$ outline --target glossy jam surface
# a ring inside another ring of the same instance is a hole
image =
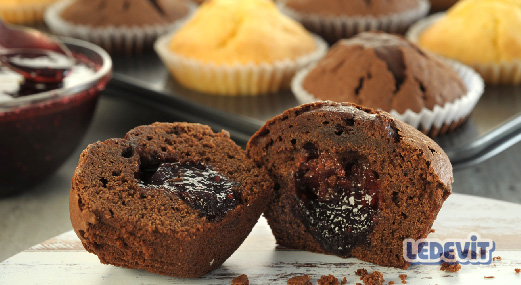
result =
[[[350,152],[340,156],[333,155],[326,153],[318,153],[312,149],[300,164],[295,176],[295,191],[297,198],[296,213],[313,236],[326,251],[342,256],[348,256],[353,248],[358,245],[367,243],[374,224],[373,219],[377,211],[379,186],[378,174],[369,167],[368,161],[355,152]]]
[[[4,64],[8,65],[15,71],[31,81],[43,83],[61,83],[68,74],[71,67],[72,67],[73,61],[63,54],[52,51],[39,49],[16,49],[0,54],[0,59]]]
[[[27,96],[71,86],[75,85],[94,75],[96,66],[87,61],[78,61],[71,67],[68,63],[69,59],[64,56],[57,53],[44,51],[40,54],[35,52],[26,54],[22,53],[2,54],[2,61],[7,61],[16,71],[4,65],[0,66],[0,102],[12,100],[21,96]]]
[[[238,203],[236,196],[233,190],[236,184],[208,166],[201,163],[191,161],[183,163],[162,163],[153,174],[143,180],[145,187],[163,189],[173,193],[183,200],[193,208],[198,210],[204,216],[209,220],[221,220],[228,212],[236,207]]]

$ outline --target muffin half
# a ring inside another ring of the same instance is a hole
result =
[[[70,214],[73,227],[86,250],[97,255],[102,263],[131,268],[143,269],[151,272],[180,277],[198,277],[220,266],[243,242],[267,205],[272,189],[272,183],[265,171],[259,168],[246,156],[244,151],[231,140],[227,132],[215,133],[207,126],[184,123],[156,123],[148,126],[141,126],[129,131],[124,139],[111,139],[89,145],[83,152],[73,178],[70,197]]]
[[[403,257],[403,240],[407,238],[418,239],[426,237],[444,201],[451,193],[453,179],[451,162],[441,148],[432,140],[409,125],[395,119],[386,112],[376,111],[348,103],[318,102],[291,109],[268,121],[250,140],[247,146],[247,153],[258,165],[266,168],[275,183],[275,190],[265,215],[278,244],[287,247],[337,255],[343,257],[354,257],[381,265],[405,268],[409,265]]]

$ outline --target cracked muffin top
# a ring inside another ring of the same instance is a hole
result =
[[[446,102],[451,102],[466,94],[466,87],[454,69],[432,56],[424,52],[414,44],[400,36],[377,32],[365,32],[347,40],[342,40],[333,46],[325,57],[321,59],[305,78],[302,84],[304,89],[318,99],[340,102],[349,102],[386,111],[395,110],[401,114],[408,109],[418,113],[424,108],[433,109],[435,105],[443,106]]]
[[[343,0],[323,0],[319,1],[313,0],[285,0],[284,2],[287,7],[299,12],[309,14],[315,14],[333,16],[355,16],[387,15],[389,14],[398,13],[416,8],[420,2],[419,0],[354,0],[347,1]]]
[[[209,0],[203,3],[191,19],[181,28],[177,31],[169,44],[170,50],[179,55],[192,58],[207,63],[226,64],[238,63],[243,64],[252,62],[256,64],[264,62],[269,63],[286,59],[294,59],[298,57],[315,51],[317,47],[311,34],[307,31],[297,22],[282,14],[271,0]]]
[[[171,23],[189,14],[189,8],[186,0],[142,0],[138,1],[120,0],[75,0],[62,11],[61,17],[65,20],[75,24],[84,25],[95,27],[116,26],[138,26],[145,25],[166,24]]]

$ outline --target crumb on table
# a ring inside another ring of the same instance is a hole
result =
[[[287,281],[287,285],[310,285],[312,284],[310,280],[312,279],[306,274],[307,275],[295,276],[291,278]]]
[[[443,262],[441,266],[440,270],[448,272],[456,272],[460,270],[461,269],[461,265],[458,263],[451,263]]]
[[[234,285],[249,285],[249,280],[246,274],[241,274],[243,275],[238,276],[233,279],[231,284]]]
[[[333,275],[329,274],[329,275],[326,276],[326,275],[321,276],[320,280],[319,278],[318,280],[318,284],[321,285],[339,285],[340,283],[338,279]]]
[[[518,275],[521,271],[521,269],[519,268],[515,268],[515,271]]]
[[[495,257],[493,257],[493,261],[499,260],[500,261],[503,259],[499,256]]]
[[[382,273],[378,271],[374,271],[373,273],[368,273],[365,269],[359,272],[357,269],[357,273],[363,274],[358,276],[360,276],[360,278],[365,285],[382,285],[384,282],[383,274]]]
[[[368,271],[364,268],[360,268],[362,269],[358,269],[355,271],[355,275],[358,276],[364,276],[368,274]]]
[[[400,278],[402,283],[405,284],[407,283],[405,279],[406,279],[407,275],[408,274],[399,274],[399,278]]]

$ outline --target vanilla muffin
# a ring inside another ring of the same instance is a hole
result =
[[[463,0],[451,8],[445,15],[429,19],[419,24],[411,30],[411,40],[417,40],[420,46],[435,53],[464,63],[476,69],[483,77],[488,84],[517,84],[521,82],[521,35],[519,31],[521,27],[521,1],[511,0]]]
[[[112,53],[139,53],[146,49],[151,48],[154,42],[159,36],[172,30],[182,21],[188,17],[196,5],[188,0],[128,1],[123,0],[63,0],[54,4],[46,11],[45,20],[51,31],[56,34],[84,39],[99,45]]]
[[[160,39],[156,44],[156,50],[176,80],[187,88],[203,92],[231,95],[244,94],[252,95],[277,91],[282,88],[289,86],[290,79],[298,68],[316,59],[326,52],[326,44],[319,39],[315,38],[298,23],[279,12],[276,5],[271,0],[209,0],[202,4],[191,19],[177,31]]]
[[[374,30],[397,33],[404,33],[410,25],[428,13],[430,3],[426,0],[374,0],[370,1],[360,0],[323,0],[319,1],[313,0],[281,0],[282,11],[299,21],[309,30],[321,36],[329,42],[333,43],[340,39],[350,37],[360,32]]]
[[[0,3],[0,17],[3,21],[14,24],[32,24],[44,21],[43,20],[43,16],[45,8],[57,0],[2,0]]]

